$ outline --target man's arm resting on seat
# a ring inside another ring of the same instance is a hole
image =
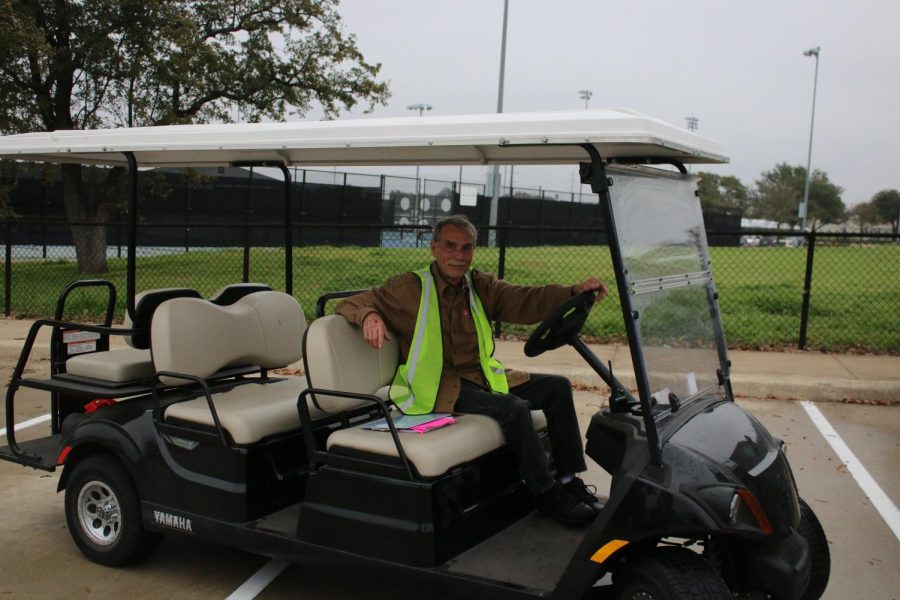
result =
[[[374,300],[372,290],[345,299],[337,305],[335,312],[343,317],[350,323],[358,326],[362,329],[364,338],[369,345],[376,349],[381,347],[386,339],[390,339],[387,330],[383,317],[374,306]]]
[[[364,316],[362,328],[364,337],[367,343],[372,347],[376,349],[381,348],[385,341],[391,339],[386,326],[384,320],[378,312],[373,310]]]

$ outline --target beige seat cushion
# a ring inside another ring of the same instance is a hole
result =
[[[155,372],[149,349],[138,349],[127,347],[76,356],[66,360],[66,371],[70,374],[113,382],[122,382],[152,378]]]
[[[296,300],[288,294],[272,291],[262,291],[243,297],[233,305],[217,306],[205,300],[190,298],[177,298],[163,303],[156,311],[151,327],[151,345],[156,371],[170,371],[204,378],[229,365],[252,364],[267,368],[283,367],[299,360],[302,355],[302,340],[306,325],[304,314]],[[188,384],[184,379],[160,378],[164,384]]]
[[[373,349],[365,341],[359,328],[351,325],[341,316],[332,315],[317,319],[310,325],[305,338],[304,354],[307,362],[307,375],[310,387],[376,395],[387,402],[390,385],[399,362],[399,350],[394,336],[379,349]],[[489,417],[480,415],[463,415],[452,425],[424,434],[400,433],[404,451],[420,475],[427,477],[438,477],[454,467],[478,458],[504,445],[505,440],[498,423]],[[327,439],[327,449],[343,448],[386,456],[399,457],[391,433],[364,429],[364,424],[334,431]],[[316,401],[321,409],[327,412],[339,412],[368,404],[364,401],[317,394]],[[542,411],[532,411],[532,417],[537,431],[546,428],[546,420]]]
[[[505,439],[498,423],[491,418],[483,415],[468,414],[459,416],[455,424],[423,434],[401,433],[400,438],[405,453],[422,477],[436,477],[442,475],[454,467],[478,458],[504,445]],[[361,425],[336,431],[329,436],[326,447],[330,450],[339,447],[386,456],[399,457],[392,435],[388,432],[367,430]],[[546,418],[542,411],[532,411],[532,417],[536,431],[546,429]]]
[[[288,377],[284,380],[268,383],[251,383],[240,385],[228,391],[213,394],[212,399],[221,424],[236,444],[243,445],[255,443],[268,436],[298,430],[301,426],[297,403],[300,394],[307,386],[303,377]],[[214,427],[214,421],[205,396],[171,405],[165,410],[165,418]],[[313,420],[325,414],[311,406],[310,410]]]
[[[359,328],[351,325],[340,315],[328,315],[311,322],[304,341],[304,355],[306,359],[308,381],[311,387],[363,394],[373,394],[380,390],[380,398],[388,400],[386,387],[392,380],[399,362],[399,348],[394,335],[379,349],[374,349],[366,343]],[[359,400],[317,394],[315,400],[323,411],[334,413],[348,410],[371,403]]]

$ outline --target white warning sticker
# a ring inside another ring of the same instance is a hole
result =
[[[67,344],[91,340],[96,340],[100,338],[100,333],[74,330],[63,332],[63,342]]]
[[[96,351],[97,347],[96,340],[76,343],[67,343],[67,354],[70,355],[92,352]]]

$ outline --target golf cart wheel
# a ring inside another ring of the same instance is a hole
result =
[[[74,541],[85,556],[97,563],[109,566],[119,566],[142,558],[153,549],[160,538],[159,534],[145,532],[142,524],[139,498],[129,475],[115,459],[105,455],[96,455],[87,458],[76,465],[66,485],[65,498],[65,508],[67,524]]]
[[[715,570],[699,555],[685,548],[656,548],[649,552],[632,558],[624,569],[613,575],[614,589],[614,597],[619,600],[730,600],[732,595],[727,586]]]
[[[798,528],[798,532],[807,542],[811,561],[810,582],[805,593],[801,600],[816,600],[821,597],[825,590],[830,576],[830,552],[824,531],[812,508],[800,498],[800,509],[801,519]]]

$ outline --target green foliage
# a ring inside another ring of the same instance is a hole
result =
[[[858,224],[860,232],[866,232],[869,228],[868,226],[874,225],[882,222],[882,218],[877,209],[873,201],[858,204],[848,211],[848,216],[852,218]]]
[[[755,190],[752,200],[752,215],[757,218],[770,219],[782,224],[795,225],[799,223],[798,210],[804,195],[806,172],[804,167],[779,163],[772,170],[764,172],[755,183]],[[844,221],[846,208],[841,198],[843,189],[829,181],[827,174],[819,170],[814,170],[810,178],[809,201],[807,220],[812,229],[817,229],[828,223],[838,223]]]
[[[152,28],[156,32],[143,55],[135,58],[139,64],[128,84],[133,86],[133,92],[120,87],[120,95],[133,95],[134,124],[201,122],[213,119],[231,121],[236,103],[244,120],[257,121],[263,117],[280,120],[289,112],[302,116],[316,106],[321,106],[330,118],[364,100],[370,109],[386,101],[388,94],[386,83],[376,81],[381,65],[367,63],[356,45],[356,37],[344,31],[334,0],[286,0],[276,3],[265,0],[207,0],[187,3],[157,2],[152,17]]]
[[[174,2],[163,0],[0,0],[0,134],[10,133],[233,120],[235,106],[244,120],[283,119],[289,114],[302,116],[318,105],[329,118],[362,102],[370,109],[388,100],[387,84],[377,80],[381,65],[367,63],[356,45],[356,37],[344,31],[335,0],[205,0],[201,2]],[[78,167],[63,168],[67,213],[70,221],[103,222],[113,210],[106,193],[84,187]],[[81,272],[106,270],[104,238],[95,231],[74,227],[73,231]],[[121,177],[110,170],[108,188],[115,190]]]
[[[750,205],[750,194],[746,186],[736,176],[723,176],[706,172],[698,172],[699,179],[698,190],[701,203],[703,207],[712,206],[739,208],[746,213]]]
[[[232,120],[236,104],[246,120],[283,119],[290,111],[301,116],[318,104],[330,117],[363,101],[371,107],[388,99],[387,83],[376,81],[381,65],[367,63],[356,45],[356,37],[344,31],[334,0],[206,0],[202,2],[171,2],[164,0],[0,0],[0,109],[0,132],[90,128],[102,126],[147,125]]]
[[[880,191],[874,195],[871,201],[882,221],[891,224],[894,234],[898,234],[898,224],[900,224],[900,191],[893,189],[887,189]]]

